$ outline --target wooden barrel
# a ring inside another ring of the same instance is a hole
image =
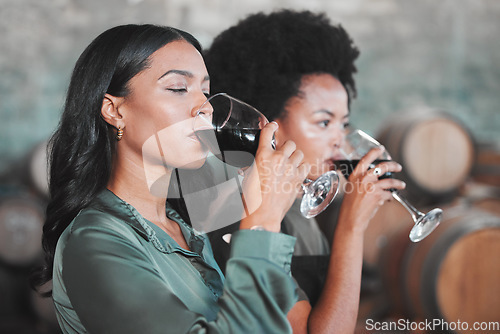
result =
[[[475,181],[495,186],[500,187],[500,143],[482,143],[477,146],[477,157],[475,166],[473,170],[472,177]]]
[[[37,144],[26,154],[21,158],[10,165],[0,176],[0,184],[5,185],[16,186],[22,188],[29,188],[39,196],[44,198],[48,198],[49,188],[48,184],[49,175],[47,155],[47,151],[48,139]]]
[[[383,122],[384,126],[378,133],[377,138],[386,148],[394,160],[402,164],[403,170],[397,177],[403,180],[407,183],[406,193],[407,197],[417,204],[430,204],[450,201],[458,194],[461,187],[470,176],[475,161],[475,143],[471,134],[460,121],[450,114],[444,111],[428,109],[421,109],[410,112],[399,114]]]
[[[500,187],[492,186],[481,183],[475,182],[469,182],[464,189],[463,195],[460,199],[464,205],[474,206],[472,207],[478,208],[496,215],[500,216]]]
[[[49,141],[45,140],[36,145],[32,151],[29,156],[28,171],[27,175],[28,175],[30,183],[38,193],[44,196],[48,196],[49,191],[48,186],[49,173],[48,169],[47,150],[47,145]]]
[[[500,251],[500,216],[466,205],[445,209],[443,222],[432,234],[419,243],[411,243],[408,239],[408,231],[392,239],[381,260],[381,270],[388,297],[392,303],[392,313],[407,319],[441,319],[449,323],[465,322],[471,326],[476,322],[491,322],[500,320],[500,262],[498,258]],[[468,333],[473,331],[457,330],[458,333]]]
[[[371,220],[366,230],[364,238],[363,257],[366,264],[377,265],[380,258],[391,239],[402,230],[408,230],[408,228],[412,222],[411,216],[408,212],[400,203],[393,199],[392,199],[379,208],[377,212]]]
[[[44,213],[42,204],[37,198],[26,192],[20,191],[13,191],[0,197],[0,262],[9,265],[19,267],[28,266],[38,259],[42,251],[41,244],[42,229],[44,220]]]

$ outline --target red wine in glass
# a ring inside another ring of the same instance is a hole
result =
[[[335,162],[336,167],[348,178],[362,157],[368,153],[370,149],[382,146],[379,142],[364,132],[358,129],[351,129],[345,137],[339,151],[345,156],[345,160],[340,160]],[[409,237],[412,242],[418,242],[422,240],[427,236],[439,225],[442,218],[443,212],[440,208],[436,208],[424,214],[418,210],[405,198],[395,189],[388,189],[396,200],[405,207],[412,217],[414,225],[410,233]],[[390,155],[384,151],[379,160],[375,160],[371,167],[375,167],[378,163],[391,160]],[[383,178],[392,177],[392,174],[388,173],[378,178]]]
[[[210,129],[197,131],[196,134],[206,149],[214,153],[222,161],[234,167],[241,168],[251,165],[252,163],[258,148],[260,136],[260,129],[219,129],[214,130]],[[238,152],[246,152],[250,154],[243,154]]]
[[[217,157],[226,163],[238,168],[250,166],[253,162],[259,145],[260,131],[268,122],[265,116],[253,107],[224,93],[219,93],[210,97],[200,108],[194,120],[193,130],[202,144]],[[314,217],[325,209],[331,202],[337,193],[339,186],[339,179],[336,171],[329,171],[319,177],[314,181],[307,179],[303,182],[302,187],[304,194],[302,198],[300,211],[307,218]],[[275,149],[275,140],[270,145]]]

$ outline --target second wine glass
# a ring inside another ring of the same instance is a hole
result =
[[[379,142],[369,135],[361,130],[357,129],[350,129],[346,135],[340,149],[341,154],[344,156],[345,160],[337,160],[335,163],[338,169],[343,173],[346,178],[351,174],[361,158],[365,155],[373,148],[382,146]],[[418,242],[422,240],[432,232],[440,223],[443,212],[440,208],[436,208],[424,214],[418,210],[404,197],[396,190],[391,189],[392,196],[401,204],[405,207],[412,217],[414,225],[410,233],[409,237],[412,242]],[[373,161],[373,167],[379,163],[386,161],[392,160],[388,152],[384,150],[377,160]],[[383,178],[392,177],[391,173],[386,173],[378,178]]]
[[[210,97],[200,108],[194,122],[194,130],[201,143],[218,158],[228,164],[238,168],[247,167],[251,165],[258,148],[261,129],[268,123],[267,118],[254,107],[225,93],[219,93]],[[339,177],[335,171],[330,171],[313,180],[305,179],[302,185],[303,193],[300,209],[303,216],[309,218],[316,216],[328,206],[337,194],[339,187]],[[269,144],[275,148],[275,141]]]

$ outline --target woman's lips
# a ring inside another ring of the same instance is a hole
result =
[[[336,154],[331,158],[330,158],[331,160],[336,161],[341,160],[345,160],[345,157],[341,154]]]
[[[339,154],[335,154],[324,161],[329,165],[329,166],[331,170],[335,170],[337,168],[336,166],[336,162],[341,160],[345,160],[345,158],[343,155]]]
[[[325,160],[325,162],[328,166],[330,171],[335,169],[335,160],[333,158],[329,158]]]

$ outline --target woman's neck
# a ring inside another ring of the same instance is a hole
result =
[[[106,187],[119,197],[131,205],[145,218],[156,224],[168,225],[168,221],[165,213],[165,207],[169,184],[172,171],[171,169],[161,167],[147,168],[129,162],[126,164],[115,163],[112,171],[110,179]]]

